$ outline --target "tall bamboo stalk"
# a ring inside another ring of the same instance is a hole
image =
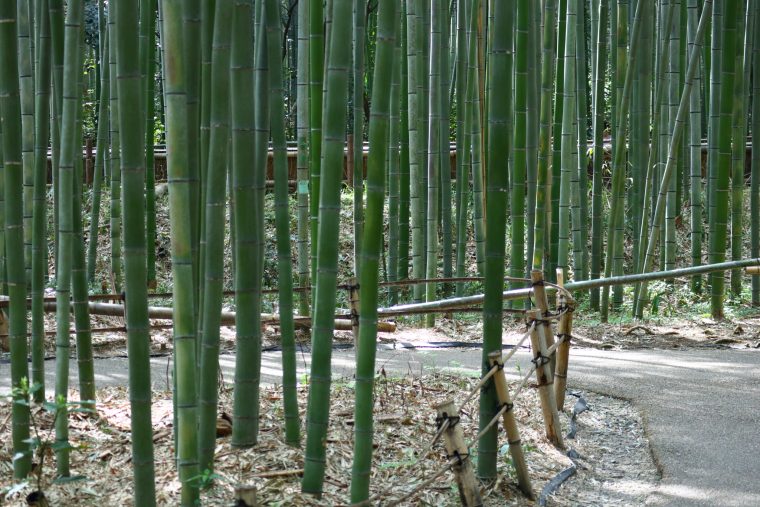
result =
[[[400,23],[401,53],[402,64],[401,72],[400,107],[401,113],[400,118],[401,124],[400,129],[400,164],[399,221],[399,259],[397,276],[400,281],[409,278],[410,262],[410,194],[411,190],[410,169],[410,149],[409,132],[411,127],[409,109],[408,61],[407,20],[405,6],[406,2],[403,2],[399,14],[401,16]]]
[[[193,266],[191,185],[189,177],[188,150],[186,146],[189,125],[187,119],[188,112],[186,79],[183,24],[183,2],[179,0],[162,0],[161,4],[163,20],[162,30],[164,50],[175,64],[165,66],[167,146],[167,168],[170,200],[169,215],[171,228],[172,276],[176,295],[173,303],[175,383],[177,406],[177,426],[176,431],[178,476],[182,484],[181,505],[187,507],[195,505],[198,495],[197,483],[190,479],[198,475],[197,410],[196,372],[197,368],[196,347],[194,271]]]
[[[34,171],[34,196],[32,250],[32,272],[30,296],[32,300],[32,338],[31,342],[32,354],[32,383],[42,386],[35,394],[35,401],[42,402],[45,398],[44,353],[45,337],[43,299],[47,243],[46,245],[47,219],[46,206],[48,142],[50,131],[51,43],[47,0],[43,0],[37,3],[37,51],[35,112],[35,148]]]
[[[573,183],[573,173],[577,174],[577,155],[576,76],[577,67],[576,63],[577,12],[578,0],[568,0],[566,9],[564,66],[563,73],[563,103],[562,115],[560,179],[559,185],[558,236],[557,268],[564,270],[566,278],[569,264],[569,253],[571,198],[573,187],[577,192],[577,175]],[[573,211],[574,224],[579,222],[580,210],[576,207]],[[574,258],[574,265],[581,260]]]
[[[399,94],[391,88],[399,72],[390,70],[402,63],[393,59],[399,56],[400,46],[396,44],[399,31],[398,15],[401,11],[398,0],[384,2],[378,6],[377,48],[373,84],[372,105],[369,126],[370,151],[368,160],[366,225],[362,252],[360,290],[360,320],[357,350],[357,360],[355,406],[354,455],[351,485],[351,501],[355,503],[365,501],[369,495],[369,490],[372,464],[374,385],[377,330],[377,314],[379,263],[383,240],[383,223],[384,191],[386,159],[389,153],[389,118],[394,94]]]
[[[277,241],[279,298],[283,372],[283,391],[286,441],[293,446],[299,445],[300,437],[300,425],[297,396],[296,353],[294,333],[292,280],[288,186],[287,151],[284,120],[285,114],[283,101],[284,91],[282,81],[281,47],[282,33],[278,1],[274,0],[267,0],[266,9],[266,22],[270,88],[269,94],[271,132],[274,155],[275,195],[275,213]],[[255,312],[261,312],[258,307]],[[261,358],[255,358],[260,363]]]
[[[348,92],[348,69],[350,61],[350,46],[345,43],[350,35],[351,2],[347,0],[333,0],[332,32],[327,59],[326,99],[325,104],[325,130],[320,141],[324,151],[324,162],[321,166],[322,171],[318,221],[319,231],[316,286],[312,335],[312,358],[307,418],[307,437],[302,492],[321,495],[325,469],[325,451],[327,426],[329,418],[332,340],[334,328],[334,314],[337,283],[338,231],[340,204],[340,190],[346,117],[345,103]]]
[[[309,170],[309,34],[309,12],[310,2],[304,1],[297,6],[297,40],[297,100],[296,109],[298,158],[297,159],[297,236],[298,280],[300,286],[305,287],[310,284],[309,271]],[[309,296],[308,292],[302,292],[299,299],[299,314],[304,315],[309,315]]]
[[[255,213],[254,169],[260,171],[262,167],[254,165],[255,153],[255,113],[256,101],[263,109],[269,97],[265,83],[257,82],[254,86],[254,48],[251,42],[254,36],[252,23],[253,7],[251,1],[235,2],[230,59],[231,101],[236,106],[232,108],[231,140],[232,144],[231,171],[233,206],[235,216],[249,218],[235,220],[234,228],[235,236],[234,246],[236,262],[234,272],[236,310],[240,315],[236,323],[237,352],[236,357],[232,444],[237,447],[247,447],[256,444],[258,432],[261,333],[257,315],[261,311],[260,290],[256,290],[257,266],[261,261],[256,240],[259,228],[263,226],[263,218]],[[281,278],[281,286],[289,281]]]
[[[514,161],[511,167],[510,182],[510,215],[511,223],[510,248],[510,270],[509,275],[513,277],[525,277],[525,205],[527,162],[526,150],[528,133],[527,128],[528,49],[529,41],[528,35],[530,20],[530,0],[517,0],[514,70],[515,76],[513,137],[514,141],[513,157]],[[513,282],[511,288],[518,288],[521,284]]]
[[[733,81],[735,77],[736,57],[736,30],[739,7],[739,0],[724,0],[724,24],[722,34],[721,80],[719,85],[720,95],[720,111],[718,125],[718,151],[715,181],[715,211],[713,217],[714,222],[710,237],[709,252],[711,263],[724,262],[727,241],[729,186],[731,167],[731,153],[732,131],[731,127],[733,95]],[[723,273],[714,273],[710,275],[711,287],[711,312],[714,319],[723,318],[723,303],[725,282]]]
[[[111,141],[110,174],[110,222],[109,226],[110,236],[110,266],[111,284],[115,292],[120,292],[122,279],[121,252],[122,241],[121,234],[122,223],[121,218],[121,151],[120,118],[120,105],[117,72],[117,45],[115,41],[115,17],[114,13],[109,13],[108,22],[108,30],[113,36],[109,45],[110,87],[110,112],[109,119],[110,123],[109,132]]]
[[[91,285],[95,282],[99,232],[100,224],[100,214],[103,179],[106,173],[106,165],[108,158],[108,149],[109,141],[108,137],[109,119],[109,100],[110,66],[107,61],[109,42],[109,34],[107,28],[101,38],[103,60],[100,73],[101,79],[98,114],[98,124],[94,173],[92,185],[92,200],[90,225],[88,237],[87,264],[87,280]]]
[[[690,99],[689,139],[690,193],[690,217],[691,261],[693,266],[699,266],[702,261],[703,220],[702,175],[701,145],[702,139],[702,101],[699,93],[692,93]],[[693,50],[699,16],[699,2],[695,0],[688,0],[688,47],[689,53]],[[696,275],[691,278],[691,288],[694,293],[701,293],[702,276]],[[702,73],[696,73],[695,78],[695,87],[699,90],[702,77]]]
[[[21,106],[21,138],[23,181],[24,267],[27,284],[31,279],[32,249],[32,218],[34,181],[33,170],[34,145],[35,87],[32,59],[32,28],[33,24],[30,18],[30,3],[23,0],[17,0],[18,69]]]
[[[399,240],[400,226],[399,222],[400,202],[400,153],[399,149],[400,137],[400,90],[401,68],[402,64],[400,38],[394,38],[396,45],[392,58],[390,91],[389,118],[390,122],[388,137],[388,153],[386,158],[388,187],[388,238],[387,277],[388,281],[397,281],[399,258]],[[388,296],[390,305],[398,304],[398,287],[389,287]],[[373,93],[377,84],[373,78]]]
[[[440,0],[430,0],[431,24],[429,54],[429,74],[428,117],[427,158],[427,216],[426,239],[426,277],[430,279],[438,276],[438,234],[439,202],[441,162],[440,152],[441,148],[440,138],[444,135],[441,131],[442,104],[441,95],[443,91],[442,73],[443,37],[442,25],[444,24],[443,13],[443,6]],[[437,284],[429,282],[426,286],[426,301],[432,301],[436,299],[436,290]],[[435,322],[435,316],[431,314],[425,316],[425,324],[432,327]]]
[[[129,378],[135,505],[155,506],[154,460],[151,415],[151,399],[152,389],[149,371],[150,336],[147,309],[147,270],[146,263],[145,200],[144,118],[142,108],[133,106],[141,103],[142,96],[138,36],[138,0],[123,0],[114,5],[116,21],[117,75],[120,107],[119,121],[122,151],[121,159],[125,201],[124,214],[124,258],[127,320],[127,343],[129,358]]]
[[[309,78],[310,86],[309,90],[310,140],[309,161],[310,181],[309,194],[311,226],[310,230],[311,244],[311,280],[316,282],[316,266],[318,251],[318,232],[319,224],[318,220],[320,200],[320,181],[323,146],[322,144],[323,108],[323,83],[325,56],[324,12],[323,0],[309,0]]]
[[[469,154],[471,162],[471,169],[473,212],[473,232],[474,236],[477,271],[481,276],[484,272],[485,254],[484,191],[483,193],[484,180],[482,160],[484,156],[483,151],[482,116],[482,105],[479,92],[480,88],[478,57],[478,29],[480,0],[473,0],[470,7],[470,14],[467,34],[468,70],[465,128],[470,138],[470,144]]]
[[[734,84],[734,97],[732,113],[732,157],[731,226],[731,260],[741,260],[743,253],[743,243],[745,174],[747,123],[747,115],[749,111],[750,87],[750,70],[753,44],[757,43],[753,39],[755,9],[758,5],[750,5],[751,1],[746,4],[740,2],[740,11],[746,12],[746,18],[740,15],[737,47],[744,49],[736,52],[736,66]],[[742,270],[731,270],[731,293],[740,296],[742,289]]]
[[[364,77],[366,36],[366,22],[367,0],[360,0],[354,3],[353,12],[353,128],[353,158],[354,162],[353,179],[353,204],[354,220],[353,224],[354,242],[354,273],[357,278],[360,274],[360,256],[362,241],[364,218],[363,219],[364,206],[364,112],[365,81]]]
[[[5,209],[5,247],[8,289],[10,298],[9,317],[9,343],[11,351],[11,384],[13,388],[19,388],[23,379],[28,377],[26,329],[26,282],[24,276],[23,215],[23,204],[22,200],[23,180],[21,137],[22,128],[19,83],[16,24],[17,20],[16,3],[12,1],[0,2],[0,66],[3,70],[0,74],[0,111],[3,127],[2,138]],[[29,407],[17,394],[11,409],[11,428],[14,453],[26,453],[29,448]],[[14,476],[18,479],[25,478],[31,469],[31,457],[27,454],[13,461]]]
[[[468,80],[467,69],[468,65],[466,32],[467,26],[467,7],[465,2],[459,1],[456,7],[456,52],[455,61],[456,83],[456,195],[456,277],[463,277],[466,273],[467,216],[468,190],[468,184],[466,176],[470,158],[470,137],[465,128],[465,117],[467,113],[467,86]],[[461,297],[464,292],[464,284],[459,282],[456,286],[456,296]]]
[[[154,114],[155,110],[154,103],[155,46],[156,48],[155,24],[157,9],[157,0],[140,0],[140,25],[139,41],[143,94],[145,130],[145,148],[146,172],[145,185],[146,211],[147,281],[149,288],[156,288],[156,207],[155,182],[154,147]]]
[[[488,104],[489,138],[488,144],[487,181],[486,261],[485,266],[485,295],[483,315],[483,358],[482,369],[484,373],[490,368],[488,353],[501,348],[502,336],[502,314],[503,304],[501,296],[503,289],[506,216],[507,160],[511,134],[506,119],[511,109],[511,94],[507,93],[502,100],[490,100]],[[489,68],[493,73],[489,80],[489,95],[494,96],[498,90],[512,90],[512,80],[511,65],[513,45],[513,19],[515,8],[514,2],[502,1],[494,4],[492,31],[492,41],[489,53]],[[478,475],[482,480],[496,477],[497,453],[497,433],[494,428],[483,435],[478,443]],[[479,414],[479,422],[481,429],[493,418],[498,409],[495,387],[490,381],[481,392]]]
[[[206,171],[206,189],[204,275],[201,339],[201,356],[199,400],[199,464],[201,470],[212,469],[215,448],[218,389],[218,369],[219,339],[223,284],[224,209],[230,131],[230,76],[229,67],[233,0],[217,0],[215,8],[211,71],[212,79],[208,167]]]
[[[591,42],[595,50],[596,58],[593,62],[593,134],[594,138],[593,153],[592,205],[591,222],[591,241],[590,278],[595,279],[599,277],[601,271],[603,226],[602,217],[603,211],[602,207],[604,147],[603,143],[605,102],[604,97],[604,78],[607,66],[607,36],[609,12],[609,3],[603,0],[598,2],[599,10],[597,18],[598,24],[596,29],[597,38]],[[599,310],[599,289],[590,291],[590,305],[592,309]]]
[[[760,78],[760,31],[760,16],[756,13],[754,21],[754,32],[755,42],[752,54],[752,68],[753,72],[752,93],[752,151],[750,211],[751,215],[751,253],[753,257],[760,256]],[[760,275],[752,275],[751,299],[754,306],[760,305]]]

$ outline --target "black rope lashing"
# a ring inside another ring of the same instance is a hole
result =
[[[448,421],[448,427],[451,428],[455,427],[460,421],[460,417],[456,416],[448,415],[447,413],[443,413],[443,414],[435,419],[437,429],[440,429],[444,422]]]
[[[572,334],[564,333],[560,333],[556,335],[558,341],[565,341],[569,343],[570,343],[573,337]]]
[[[549,356],[544,356],[539,353],[539,354],[532,359],[531,360],[532,363],[538,368],[549,363],[551,359]]]
[[[453,454],[449,455],[446,456],[447,460],[457,459],[458,462],[457,465],[461,466],[464,462],[466,460],[470,457],[469,453],[464,453],[460,454],[459,451],[455,450]]]

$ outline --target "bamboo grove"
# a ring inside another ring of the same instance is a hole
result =
[[[378,305],[440,300],[478,290],[465,282],[437,283],[436,278],[484,276],[483,353],[501,344],[505,281],[514,289],[535,268],[552,281],[558,267],[578,281],[760,256],[760,136],[760,49],[760,0],[118,0],[11,0],[0,2],[0,184],[0,285],[7,296],[12,383],[38,383],[33,402],[69,396],[70,357],[76,357],[79,398],[97,411],[88,293],[122,293],[126,309],[135,505],[155,504],[149,353],[148,297],[157,280],[156,144],[165,142],[173,316],[174,439],[182,505],[196,505],[200,495],[196,476],[214,468],[222,304],[233,304],[237,313],[232,446],[244,448],[258,444],[263,292],[267,244],[275,247],[283,373],[284,434],[288,444],[304,447],[303,493],[320,495],[325,477],[334,319],[343,277],[356,277],[360,288],[353,469],[349,500],[360,503],[369,497],[372,460],[372,416]],[[612,311],[645,318],[657,295],[643,282],[629,292],[604,286],[577,296],[606,321]],[[760,275],[747,288],[737,269],[726,282],[722,272],[689,279],[690,290],[709,298],[713,317],[722,319],[727,296],[760,304]],[[312,355],[306,420],[299,419],[294,318],[311,314]],[[29,475],[29,400],[15,400],[12,416],[15,477]],[[44,289],[55,288],[55,386],[45,386]],[[478,476],[493,479],[498,457],[494,430],[479,441]],[[56,418],[56,474],[70,475],[67,417]],[[488,385],[481,396],[480,419],[487,422],[497,410],[495,394]],[[270,232],[264,215],[268,178],[273,179],[274,219]],[[379,281],[423,280],[382,293]],[[90,179],[82,155],[85,145],[96,147]],[[351,188],[350,224],[342,211],[344,187]],[[341,251],[341,226],[350,231],[352,251]],[[108,207],[109,222],[99,223],[100,207]],[[433,314],[414,325],[435,325]],[[290,172],[289,146],[297,161]]]

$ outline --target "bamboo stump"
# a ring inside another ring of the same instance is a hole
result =
[[[530,335],[533,354],[533,363],[537,366],[535,370],[547,438],[556,446],[562,448],[564,447],[558,410],[553,390],[553,377],[545,341],[542,332],[544,327],[536,325]],[[527,313],[528,323],[542,318],[540,310],[532,310]]]
[[[255,486],[239,484],[235,488],[235,507],[256,507],[260,504],[257,503],[257,491]]]
[[[469,451],[464,441],[463,432],[459,423],[459,416],[452,400],[448,400],[435,406],[440,424],[447,420],[449,424],[443,435],[445,449],[449,460],[457,458],[457,462],[452,467],[458,487],[461,502],[463,506],[472,507],[483,505],[479,489],[479,484],[474,474],[472,462],[469,458]]]
[[[498,399],[502,408],[506,407],[503,417],[503,425],[506,432],[509,447],[517,477],[519,489],[530,499],[534,498],[530,479],[521,444],[521,440],[508,389],[506,378],[503,369],[502,354],[499,350],[489,353],[489,362],[491,366],[498,366],[498,369],[494,375],[493,379]]]

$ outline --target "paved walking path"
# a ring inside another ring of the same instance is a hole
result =
[[[760,413],[760,351],[718,350],[677,350],[604,351],[589,349],[572,349],[568,388],[580,388],[630,400],[642,414],[655,459],[662,472],[662,480],[646,504],[660,506],[760,506]],[[382,365],[389,374],[444,370],[474,375],[478,372],[481,353],[480,349],[380,349],[377,358],[378,368]],[[98,386],[128,383],[126,358],[96,360],[96,373]],[[354,350],[333,351],[333,370],[336,376],[352,376],[354,362]],[[277,383],[280,376],[280,352],[264,353],[262,375],[264,382]],[[156,389],[168,388],[169,357],[152,358],[152,380]],[[223,355],[220,360],[225,381],[232,382],[235,356]],[[0,366],[0,393],[7,392],[9,371],[7,363]],[[515,354],[515,360],[525,369],[531,356],[526,349]],[[299,352],[299,374],[308,371],[309,355]],[[49,385],[53,385],[53,362],[48,362]],[[76,385],[76,365],[72,360],[72,386]],[[517,368],[507,368],[516,374]]]

